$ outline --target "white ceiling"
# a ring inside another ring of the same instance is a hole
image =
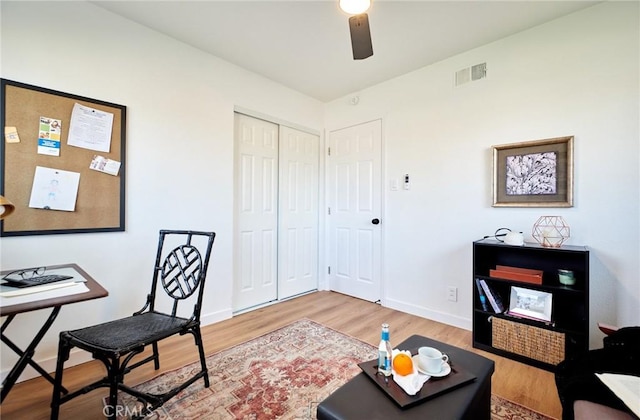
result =
[[[369,15],[374,55],[368,59],[356,61],[352,58],[348,18],[338,7],[338,0],[256,1],[235,0],[219,1],[206,0],[182,1],[144,0],[140,1],[92,1],[96,5],[129,19],[324,102],[332,100],[549,21],[593,5],[599,1],[515,1],[511,0],[495,1],[482,0],[468,1],[421,1],[373,0]]]

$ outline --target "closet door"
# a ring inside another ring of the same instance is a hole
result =
[[[318,242],[319,136],[245,115],[235,113],[235,167],[234,186],[235,202],[233,311],[238,312],[317,289],[318,285]]]
[[[279,201],[278,288],[278,298],[282,299],[313,290],[318,288],[318,203],[319,181],[319,136],[307,133],[281,125],[280,129],[279,180]]]
[[[235,175],[234,179],[235,199],[234,252],[234,281],[233,308],[235,312],[272,301],[277,300],[278,198],[278,125],[273,123],[240,114],[235,114]]]

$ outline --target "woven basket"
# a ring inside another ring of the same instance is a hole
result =
[[[500,349],[553,365],[556,365],[565,359],[565,334],[516,322],[511,321],[496,317],[492,317],[492,347]]]

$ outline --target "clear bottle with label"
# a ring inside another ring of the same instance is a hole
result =
[[[390,376],[392,372],[392,348],[390,342],[389,325],[385,323],[382,323],[381,338],[378,349],[378,373],[382,374],[385,376]]]

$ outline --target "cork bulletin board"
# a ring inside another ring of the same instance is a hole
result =
[[[1,221],[0,236],[12,236],[125,231],[125,179],[126,107],[115,104],[0,78],[0,125],[4,129],[0,150],[0,194],[15,204],[15,213]],[[105,117],[104,123],[94,116]],[[91,142],[99,137],[102,143]]]

